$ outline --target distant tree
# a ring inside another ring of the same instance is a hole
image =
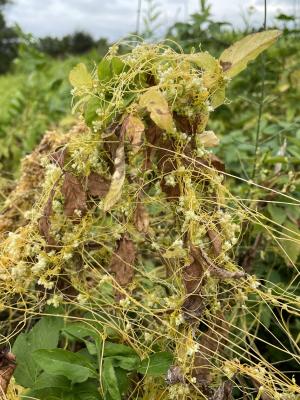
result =
[[[0,0],[0,73],[5,73],[9,68],[13,59],[17,56],[18,40],[17,34],[15,30],[7,26],[4,16],[4,7],[10,2],[6,0]]]

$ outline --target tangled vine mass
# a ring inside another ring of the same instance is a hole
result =
[[[248,385],[257,389],[257,399],[297,400],[300,390],[293,380],[284,376],[265,360],[251,345],[251,334],[247,327],[251,310],[248,300],[254,297],[266,302],[274,302],[274,296],[253,276],[248,275],[236,262],[235,250],[240,238],[242,224],[249,223],[253,217],[241,200],[232,196],[226,185],[225,164],[216,156],[219,139],[215,133],[207,128],[210,113],[226,101],[225,90],[227,83],[281,35],[279,31],[268,31],[246,37],[229,48],[217,60],[206,52],[186,54],[164,45],[140,44],[124,55],[118,55],[118,45],[113,46],[97,68],[90,73],[84,64],[79,64],[70,72],[70,81],[73,87],[73,111],[79,115],[79,123],[68,133],[48,132],[36,150],[24,159],[20,180],[8,196],[0,221],[0,308],[14,316],[10,324],[2,323],[5,341],[10,340],[33,318],[42,315],[63,321],[75,338],[75,354],[85,344],[91,358],[98,354],[97,377],[88,374],[89,381],[97,380],[95,397],[81,397],[91,399],[196,399],[229,400],[232,395],[239,396]],[[22,365],[18,364],[18,344],[15,348],[17,366],[15,376],[25,395],[43,399],[39,388],[23,384]],[[115,348],[126,353],[126,357],[112,358],[108,350]],[[289,298],[289,307],[296,299]],[[284,294],[279,300],[284,303]]]

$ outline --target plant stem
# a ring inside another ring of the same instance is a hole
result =
[[[262,84],[259,103],[258,116],[258,117],[255,142],[255,156],[252,174],[252,179],[254,179],[256,174],[257,167],[258,149],[261,130],[262,114],[263,110],[263,106],[265,94],[265,77],[266,73],[265,66],[265,54],[263,54],[262,57]],[[264,0],[264,15],[263,30],[266,30],[267,26],[267,0]]]

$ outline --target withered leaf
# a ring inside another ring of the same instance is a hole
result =
[[[104,211],[107,211],[113,207],[121,197],[122,189],[125,179],[125,158],[124,141],[122,137],[121,140],[116,150],[116,154],[114,164],[115,169],[112,178],[111,184],[108,192],[105,198],[104,197],[104,202],[103,207]]]
[[[194,366],[194,370],[193,374],[196,378],[198,383],[202,383],[207,384],[211,382],[211,368],[213,364],[213,357],[219,353],[223,351],[224,345],[224,341],[228,335],[229,327],[227,322],[221,314],[215,318],[215,322],[212,322],[207,332],[203,332],[199,343],[200,347],[199,352],[195,353]]]
[[[14,371],[16,367],[16,362],[15,364],[16,359],[15,355],[8,351],[4,350],[0,352],[0,399],[6,399],[5,393],[6,395],[8,387]]]
[[[233,382],[232,382],[228,380],[221,384],[215,392],[214,395],[208,400],[229,400],[232,398],[232,394]]]
[[[182,306],[183,311],[186,320],[193,320],[194,317],[199,317],[202,313],[204,309],[204,303],[203,298],[201,294],[201,290],[203,283],[203,275],[204,273],[203,266],[193,257],[194,261],[190,265],[185,267],[183,273],[183,279],[187,296]],[[191,255],[193,256],[193,245],[191,248]]]
[[[64,212],[66,216],[72,218],[76,217],[77,218],[81,215],[85,213],[87,208],[86,205],[86,193],[83,188],[81,183],[77,177],[71,173],[67,172],[65,175],[64,180],[61,191],[64,197]]]
[[[222,249],[222,242],[221,238],[219,234],[216,230],[210,229],[209,230],[208,228],[207,233],[211,241],[212,246],[214,251],[215,256],[217,256],[221,253]]]
[[[54,239],[50,233],[51,225],[50,218],[53,210],[52,205],[53,200],[57,186],[59,181],[57,181],[53,186],[51,190],[48,198],[44,208],[42,217],[38,220],[40,234],[45,238],[47,244],[53,247],[56,243]]]
[[[67,154],[67,150],[66,148],[62,148],[52,153],[51,153],[49,157],[51,162],[53,162],[60,167],[63,168],[65,161],[65,159]]]
[[[133,152],[136,153],[139,149],[141,145],[142,141],[142,135],[144,131],[145,127],[143,123],[140,118],[137,117],[130,114],[127,118],[126,129],[126,133],[127,137],[131,143],[133,148]]]
[[[145,207],[142,203],[138,203],[136,208],[135,215],[135,225],[138,231],[140,232],[147,233],[149,226],[149,216],[147,211]]]
[[[87,188],[88,194],[92,197],[99,198],[103,198],[108,192],[110,185],[110,184],[109,180],[105,178],[94,172],[91,172],[87,179]]]
[[[177,383],[184,383],[185,381],[184,376],[180,367],[178,366],[172,365],[167,372],[166,378],[166,382],[170,385],[173,385]]]
[[[135,247],[133,241],[125,235],[119,242],[116,250],[113,254],[110,265],[110,270],[115,276],[116,281],[120,286],[124,287],[128,285],[132,280],[134,275],[134,271],[133,266],[135,261],[136,253]]]
[[[219,140],[219,139],[215,134],[213,131],[205,131],[200,134],[198,134],[198,138],[201,144],[205,147],[214,147],[218,145],[220,141]]]

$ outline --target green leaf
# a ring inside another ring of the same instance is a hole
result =
[[[33,356],[33,352],[40,349],[51,349],[56,347],[58,343],[60,329],[63,327],[63,318],[48,316],[40,319],[34,326],[29,333],[22,333],[17,337],[12,350],[17,359],[17,367],[14,374],[17,383],[26,388],[32,387],[37,379],[41,369],[34,359]]]
[[[111,63],[109,59],[103,58],[99,64],[98,67],[98,79],[103,82],[107,82],[112,78],[113,74],[111,68]]]
[[[140,98],[139,103],[142,108],[146,108],[150,114],[150,116],[153,121],[157,126],[166,131],[172,133],[175,129],[174,123],[169,108],[167,101],[161,92],[155,87],[152,87],[146,91]]]
[[[101,100],[100,99],[96,97],[93,97],[89,99],[85,107],[84,115],[85,121],[88,126],[91,126],[92,122],[97,119],[99,118],[96,111],[97,111],[97,109],[101,108],[102,104]]]
[[[104,345],[104,357],[123,356],[135,356],[136,354],[136,352],[130,347],[122,344],[110,342],[106,341]]]
[[[167,372],[173,361],[173,357],[171,353],[167,352],[157,352],[159,353],[152,354],[148,359],[144,359],[137,370],[140,373],[146,375],[151,375],[155,376],[160,375],[165,375]]]
[[[109,394],[112,400],[121,400],[121,395],[119,389],[117,376],[114,368],[113,363],[111,358],[106,358],[108,359],[104,359],[102,375],[104,392]]]
[[[112,58],[111,62],[111,66],[113,73],[114,74],[118,75],[123,72],[123,71],[125,67],[125,63],[118,57],[116,56]]]
[[[125,370],[130,371],[135,370],[138,366],[140,362],[140,358],[136,355],[136,356],[127,357],[125,356],[121,356],[107,357],[111,359],[114,366],[115,367],[119,367]]]
[[[285,253],[284,256],[286,260],[289,265],[293,264],[297,261],[298,257],[300,254],[300,231],[297,225],[296,224],[289,221],[287,221],[284,225],[284,227],[290,230],[290,231],[284,229],[283,231],[287,236],[288,234],[289,238],[280,240],[280,243]]]
[[[82,322],[77,322],[73,323],[69,323],[61,332],[72,339],[76,339],[84,342],[90,354],[95,355],[97,354],[102,340],[100,334],[96,330],[96,329]],[[94,343],[84,338],[90,337],[94,339],[96,343]]]
[[[63,349],[55,349],[51,350],[39,350],[35,351],[33,355],[35,360],[42,369],[47,373],[53,375],[61,375],[66,377],[72,381],[72,383],[78,383],[86,381],[90,377],[97,377],[97,374],[93,366],[86,357],[80,354],[71,352]]]
[[[235,43],[223,52],[220,57],[220,62],[223,68],[225,76],[231,78],[238,74],[247,67],[247,64],[255,59],[260,54],[274,43],[281,34],[280,30],[270,30],[257,33],[251,34],[240,40]]]
[[[85,64],[84,63],[80,63],[72,69],[69,75],[69,80],[72,86],[79,89],[92,89],[93,85],[93,81],[91,76],[87,69]]]
[[[286,211],[283,208],[270,203],[269,203],[267,207],[267,209],[270,214],[273,221],[281,225],[282,224],[283,224],[287,217]]]

